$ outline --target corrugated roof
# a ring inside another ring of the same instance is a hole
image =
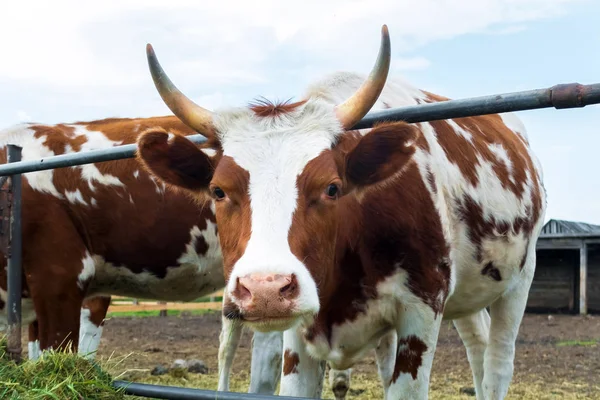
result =
[[[600,226],[581,222],[570,221],[554,219],[551,219],[546,223],[542,229],[541,235],[551,235],[560,234],[572,236],[596,234],[600,235]]]

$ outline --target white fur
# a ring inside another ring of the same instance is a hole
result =
[[[124,142],[120,141],[113,141],[107,138],[103,132],[97,131],[91,131],[82,125],[70,125],[75,128],[75,135],[80,136],[84,136],[87,140],[81,146],[81,152],[104,149],[120,145]],[[94,184],[96,183],[106,186],[111,186],[124,187],[124,184],[115,176],[108,174],[103,174],[95,164],[85,164],[83,165],[73,166],[72,169],[80,169],[83,178],[88,184],[91,190],[95,190]]]
[[[41,354],[39,340],[36,340],[32,342],[28,342],[28,359],[31,360],[37,360],[40,358]]]
[[[299,362],[296,368],[298,372],[294,372],[287,375],[282,374],[279,396],[290,396],[303,397],[317,399],[321,397],[322,385],[326,366],[325,362],[313,357],[308,353],[303,341],[301,333],[298,329],[290,329],[284,332],[284,339],[283,343],[284,355],[286,351],[297,354]]]
[[[229,391],[229,376],[236,350],[238,346],[242,331],[242,326],[239,324],[222,316],[222,326],[219,339],[218,364],[219,374],[219,378],[217,391]]]
[[[78,277],[78,284],[81,289],[84,289],[86,283],[94,276],[95,272],[95,260],[87,250],[86,255],[82,260],[82,270]]]
[[[80,204],[86,206],[90,205],[85,201],[81,192],[79,189],[74,190],[76,191],[71,191],[65,190],[65,195],[68,201],[73,204]]]
[[[384,400],[387,400],[387,394],[393,375],[395,365],[397,348],[397,342],[398,338],[395,330],[391,330],[381,338],[376,349],[376,359],[379,375],[384,391]]]
[[[35,131],[30,128],[33,124],[20,124],[0,131],[0,150],[10,144],[22,147],[21,161],[28,161],[55,156],[56,154],[45,145],[46,137],[42,136],[38,138],[35,137]],[[26,173],[23,176],[34,190],[50,194],[58,198],[63,198],[54,185],[53,180],[54,170],[48,170]]]
[[[281,372],[283,337],[283,333],[279,331],[272,332],[255,332],[252,341],[251,376],[248,393],[258,393],[270,395],[274,394],[280,379]]]
[[[80,316],[80,328],[78,352],[81,355],[89,359],[94,359],[100,343],[103,329],[102,325],[98,326],[93,323],[90,318],[91,312],[88,308],[82,308]]]
[[[208,156],[210,157],[214,157],[217,153],[217,151],[213,149],[209,148],[202,148],[204,149],[199,149],[203,152]]]

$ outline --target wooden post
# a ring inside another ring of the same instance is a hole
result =
[[[583,239],[580,249],[579,287],[579,315],[587,315],[587,258],[587,244]]]
[[[159,316],[162,317],[166,317],[167,315],[167,310],[166,308],[159,311]],[[158,302],[158,304],[167,304],[167,302],[161,301],[162,302]]]

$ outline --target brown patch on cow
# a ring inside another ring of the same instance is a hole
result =
[[[398,340],[398,347],[394,370],[391,380],[390,385],[396,382],[402,372],[410,374],[414,381],[417,379],[418,369],[421,367],[423,354],[427,351],[427,346],[421,339],[413,335]]]
[[[450,98],[436,94],[423,90],[422,91],[425,95],[424,103],[434,103],[439,102],[446,101],[450,100]]]
[[[515,218],[512,222],[499,221],[492,217],[485,217],[481,205],[469,195],[465,195],[461,202],[455,205],[456,212],[461,220],[467,225],[469,238],[476,248],[476,258],[478,262],[483,262],[482,245],[484,239],[489,238],[504,238],[506,241],[510,233],[516,235],[522,232],[528,234],[532,232],[535,223],[539,217],[539,211],[531,211],[531,207],[526,208],[525,216]],[[533,191],[538,193],[537,188],[533,188]],[[534,205],[533,209],[537,209]]]
[[[314,324],[305,331],[305,340],[312,341],[319,335],[330,336],[332,325],[351,321],[367,311],[367,301],[377,298],[377,284],[401,269],[408,272],[407,286],[437,313],[442,311],[448,288],[450,266],[446,261],[449,255],[449,249],[444,237],[439,216],[433,211],[435,207],[416,164],[408,164],[400,176],[376,189],[364,192],[359,199],[352,195],[345,195],[336,201],[326,202],[318,200],[328,181],[344,175],[347,165],[344,161],[362,138],[354,132],[348,132],[340,138],[333,152],[325,151],[319,156],[309,162],[297,180],[299,197],[289,236],[290,248],[295,255],[304,262],[318,286],[321,310]],[[390,127],[383,130],[391,135],[399,133]],[[397,123],[396,129],[401,131],[405,125]],[[369,177],[356,180],[369,183]],[[443,295],[440,303],[440,291]]]
[[[107,311],[110,305],[111,301],[111,296],[101,296],[88,299],[83,303],[83,308],[86,308],[90,310],[90,316],[89,318],[92,323],[98,327],[103,326],[106,317]]]
[[[195,192],[207,190],[213,174],[214,162],[194,144],[181,135],[175,135],[169,140],[169,132],[162,128],[153,128],[144,132],[138,140],[138,160],[151,173],[166,183],[176,188],[183,188]]]
[[[262,98],[254,101],[249,104],[250,110],[254,112],[256,116],[263,117],[275,117],[292,112],[299,107],[306,103],[306,100],[300,101],[299,102],[289,103],[289,100],[284,102],[274,103],[266,99]]]
[[[382,124],[375,127],[359,141],[354,149],[346,157],[345,164],[345,176],[352,185],[366,186],[381,182],[395,174],[409,161],[415,151],[414,142],[420,134],[416,126],[400,122],[388,124]]]
[[[490,277],[494,280],[500,282],[502,279],[500,271],[494,266],[492,262],[490,262],[486,264],[486,266],[482,269],[481,273],[482,275],[486,275]]]
[[[297,375],[298,371],[297,368],[300,362],[298,353],[292,351],[287,348],[284,353],[284,362],[283,369],[284,377],[293,373]]]
[[[36,320],[29,324],[28,329],[28,341],[30,342],[34,342],[39,339],[39,328],[38,321]]]
[[[224,271],[226,280],[228,280],[234,265],[244,253],[251,234],[251,216],[250,199],[248,193],[249,181],[250,177],[248,172],[242,168],[230,156],[223,156],[218,165],[213,176],[212,187],[220,187],[226,193],[226,199],[215,202],[216,215],[219,222],[219,236],[224,262]]]

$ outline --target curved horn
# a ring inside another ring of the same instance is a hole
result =
[[[350,129],[365,116],[377,100],[385,84],[390,66],[391,51],[389,34],[387,25],[383,25],[381,34],[382,34],[380,47],[377,60],[368,78],[354,94],[343,103],[335,107],[336,114],[338,119],[345,130]]]
[[[146,50],[149,67],[153,80],[158,91],[163,100],[173,113],[184,123],[206,137],[210,138],[214,136],[214,130],[212,122],[212,112],[201,107],[181,93],[168,77],[162,68],[158,60],[151,44],[147,44]]]

